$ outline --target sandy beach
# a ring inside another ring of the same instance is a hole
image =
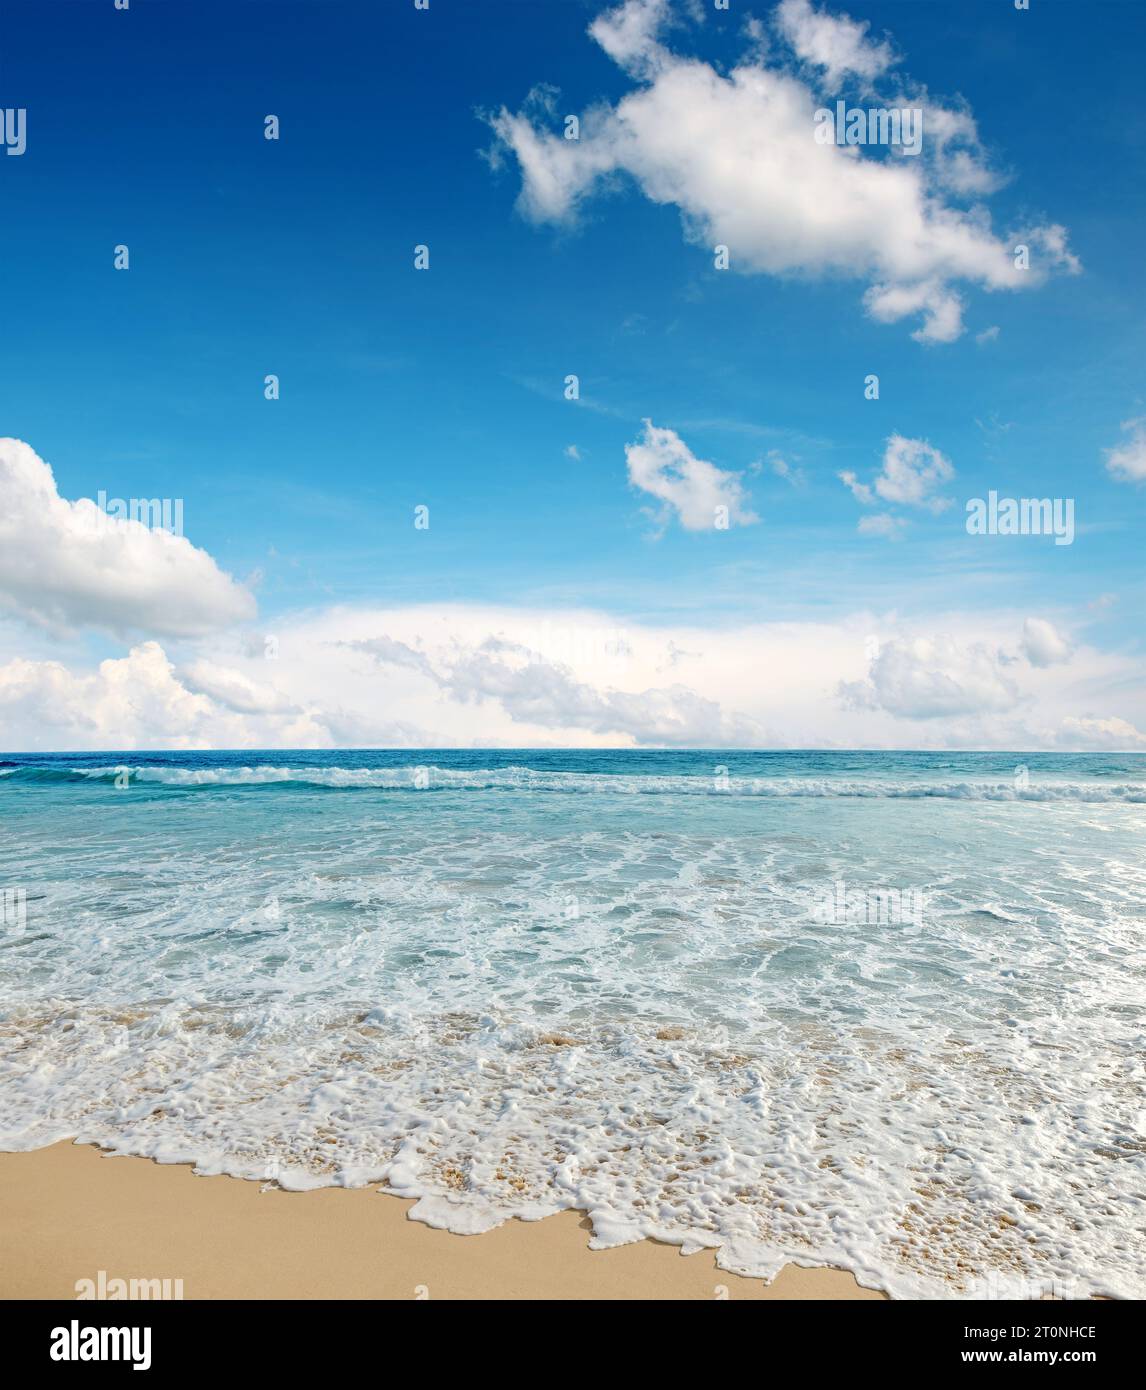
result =
[[[648,1242],[591,1252],[584,1218],[571,1211],[534,1224],[514,1221],[481,1236],[457,1236],[406,1219],[411,1203],[367,1189],[325,1189],[302,1194],[260,1190],[260,1184],[224,1177],[198,1177],[185,1165],[160,1165],[142,1158],[107,1157],[93,1147],[64,1142],[32,1153],[0,1153],[0,1299],[74,1299],[78,1280],[99,1278],[182,1279],[185,1299],[782,1299],[881,1299],[842,1270],[787,1267],[770,1286],[718,1270],[711,1251],[683,1257],[675,1247]]]

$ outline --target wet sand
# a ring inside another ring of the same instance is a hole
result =
[[[718,1270],[710,1250],[683,1257],[678,1248],[649,1241],[603,1251],[588,1250],[588,1221],[570,1211],[538,1222],[513,1221],[479,1236],[458,1236],[406,1219],[412,1203],[365,1188],[288,1193],[229,1177],[197,1177],[188,1165],[160,1165],[143,1158],[107,1157],[94,1147],[64,1142],[35,1152],[0,1155],[0,1299],[74,1299],[78,1280],[99,1278],[182,1280],[184,1299],[219,1299],[881,1299],[883,1295],[859,1287],[850,1272],[787,1266],[770,1286]]]

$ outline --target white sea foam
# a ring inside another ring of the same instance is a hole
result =
[[[125,767],[132,781],[183,788],[295,784],[338,789],[371,788],[386,791],[529,791],[590,795],[891,799],[941,799],[1007,801],[1146,802],[1146,782],[1098,783],[1054,778],[1022,785],[1014,781],[846,778],[607,774],[534,770],[526,767],[464,770],[418,765],[379,768],[256,766],[205,768],[184,768],[143,764]],[[76,769],[73,775],[90,780],[110,780],[123,775],[123,766]]]
[[[33,798],[8,824],[7,867],[28,890],[24,931],[0,941],[0,1147],[26,1149],[66,1137],[291,1187],[372,1182],[418,1200],[417,1218],[461,1232],[570,1207],[589,1211],[597,1245],[652,1235],[690,1249],[716,1245],[722,1268],[768,1276],[789,1259],[840,1264],[897,1295],[958,1296],[995,1279],[1130,1296],[1146,1294],[1146,1125],[1144,1114],[1143,810],[1118,797],[1083,807],[1066,797],[1030,804],[998,799],[813,796],[625,797],[596,774],[544,774],[562,784],[580,775],[611,786],[587,796],[318,797],[285,766],[283,784],[221,798],[46,785],[3,792]],[[808,894],[842,879],[860,888],[918,890],[927,904],[922,925],[816,920]],[[454,774],[463,791],[492,776],[522,780],[525,769]],[[160,776],[236,771],[161,767]]]
[[[588,1211],[598,1247],[650,1236],[692,1249],[718,1245],[721,1268],[770,1278],[790,1258],[836,1263],[855,1270],[863,1281],[903,1296],[950,1296],[973,1277],[1069,1278],[1080,1291],[1141,1294],[1146,1270],[1134,1230],[1142,1200],[1132,1195],[1142,1144],[1130,1095],[1110,1096],[1114,1070],[1135,1065],[1129,1050],[1088,1072],[1094,1053],[1075,1038],[1053,1044],[1075,1069],[1070,1088],[1048,1075],[1039,1037],[1022,1025],[989,1050],[952,1034],[913,1039],[909,1054],[896,1035],[873,1027],[833,1032],[809,1021],[737,1045],[724,1029],[567,1021],[563,1031],[515,1022],[501,1011],[432,1016],[396,1003],[354,1016],[316,1009],[304,1025],[271,1009],[220,1013],[167,1006],[139,1017],[78,1010],[41,1023],[2,1136],[7,1147],[29,1147],[69,1136],[166,1162],[195,1161],[200,1172],[272,1179],[289,1189],[377,1182],[399,1195],[420,1198],[414,1217],[465,1234],[571,1207]]]

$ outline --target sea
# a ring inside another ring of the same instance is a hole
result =
[[[904,1298],[1146,1297],[1146,758],[1132,754],[695,751],[244,751],[0,754],[0,1149],[20,1152],[68,1139],[286,1189],[368,1185],[415,1200],[412,1218],[466,1235],[572,1208],[587,1212],[597,1248],[653,1237],[690,1253],[713,1247],[721,1269],[770,1279],[786,1263],[842,1266],[867,1285]]]

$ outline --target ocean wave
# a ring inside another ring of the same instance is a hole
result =
[[[0,968],[0,1149],[25,1150],[66,1138],[292,1188],[373,1183],[417,1202],[414,1218],[462,1232],[569,1208],[588,1213],[598,1246],[649,1237],[715,1251],[721,1268],[767,1277],[788,1260],[839,1265],[896,1295],[945,1297],[993,1287],[1142,1296],[1146,1253],[1125,1236],[1146,1221],[1146,1163],[1136,1062],[1143,1050],[1141,810],[1079,802],[1146,799],[1138,767],[1123,760],[1057,761],[1016,787],[1005,756],[967,761],[699,754],[610,758],[533,752],[245,752],[31,755],[1,786],[7,835]],[[864,902],[825,921],[822,890],[842,885]],[[973,797],[1061,802],[1042,811],[974,803]],[[419,790],[442,793],[426,804],[369,793]],[[125,767],[140,786],[124,795],[111,784]]]
[[[692,1250],[714,1248],[720,1269],[770,1279],[790,1260],[850,1267],[864,1283],[902,1297],[978,1297],[993,1280],[1066,1293],[1141,1296],[1146,1256],[1122,1237],[1141,1200],[1123,1194],[1143,1163],[1131,1130],[1136,1099],[1129,1084],[1094,1108],[1085,1099],[1103,1063],[1079,1030],[1071,1039],[1071,1104],[1062,1103],[1066,1076],[1040,1080],[1041,1064],[1020,1034],[979,1049],[950,1041],[937,1027],[910,1040],[870,1028],[838,1033],[823,1026],[767,1035],[735,1048],[710,1029],[632,1021],[601,1028],[582,1020],[528,1021],[495,1011],[427,1016],[391,1004],[286,1015],[278,1005],[231,1010],[170,1004],[157,1007],[21,1010],[0,1022],[0,1084],[7,1095],[0,1149],[23,1151],[68,1138],[167,1162],[195,1162],[198,1172],[274,1182],[288,1190],[371,1185],[416,1202],[411,1218],[466,1235],[572,1208],[589,1213],[596,1249],[651,1238]]]
[[[929,799],[1014,802],[1146,803],[1146,782],[1109,783],[1051,780],[1021,786],[1009,781],[955,781],[703,775],[598,773],[536,770],[524,766],[461,770],[425,764],[383,768],[311,767],[260,765],[193,768],[146,764],[64,768],[30,764],[0,769],[0,775],[13,783],[35,785],[113,783],[124,781],[174,789],[304,787],[331,790],[370,790],[388,792],[531,792],[580,795],[875,799]]]

